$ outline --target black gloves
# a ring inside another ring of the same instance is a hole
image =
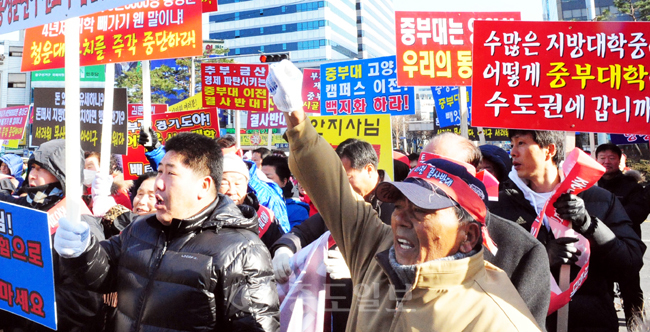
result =
[[[568,237],[561,237],[563,238],[554,239],[547,241],[546,248],[549,259],[550,267],[554,268],[564,264],[572,264],[576,262],[581,254],[581,251],[576,248],[574,244],[579,239]]]
[[[141,128],[138,143],[144,146],[147,151],[150,152],[156,149],[161,145],[156,134],[151,127],[146,128]]]
[[[553,205],[554,206],[559,217],[572,223],[572,228],[583,235],[588,230],[591,225],[591,218],[585,207],[584,201],[578,196],[571,194],[562,194]]]

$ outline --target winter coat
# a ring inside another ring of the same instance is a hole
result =
[[[104,322],[102,295],[95,292],[87,291],[72,275],[71,271],[65,268],[57,252],[52,250],[54,271],[55,295],[57,306],[58,331],[83,331],[92,332],[100,330]],[[37,163],[55,176],[64,191],[66,185],[64,153],[64,140],[53,140],[42,144],[39,148],[31,157],[28,163],[31,169],[32,164]],[[0,201],[3,201],[43,211],[47,211],[62,199],[63,195],[52,199],[43,204],[33,202],[29,203],[27,197],[16,197],[0,194]],[[49,329],[18,317],[12,317],[9,323],[11,327],[4,330],[11,331],[15,328],[31,331],[52,331]],[[82,216],[82,220],[89,224],[91,232],[97,239],[104,240],[103,228],[99,220],[90,216]],[[80,153],[80,172],[83,167],[83,153]],[[3,327],[4,322],[0,322],[0,328]],[[23,188],[29,187],[26,182]]]
[[[325,233],[328,229],[320,213],[317,213],[308,218],[302,223],[293,228],[289,233],[285,234],[278,240],[274,243],[270,249],[272,256],[280,246],[285,246],[292,250],[295,254],[297,252],[317,239]],[[372,203],[374,208],[379,214],[379,216],[383,223],[390,225],[391,221],[391,216],[394,209],[394,205],[390,203],[384,203],[374,198],[373,199]]]
[[[219,194],[216,200],[200,213],[185,220],[174,219],[170,226],[163,226],[154,215],[141,216],[117,236],[101,242],[93,238],[89,247],[80,257],[65,260],[66,264],[77,272],[89,288],[106,293],[117,292],[118,312],[115,323],[116,331],[275,331],[279,329],[279,302],[272,270],[270,254],[257,235],[258,223],[256,218],[246,218],[228,197]]]
[[[625,175],[620,171],[610,179],[601,178],[598,182],[598,186],[609,191],[615,195],[622,204],[628,216],[632,222],[632,227],[639,237],[641,237],[641,225],[647,218],[650,213],[650,197],[647,197],[642,186],[633,178]]]
[[[345,172],[336,153],[307,120],[286,132],[291,150],[289,161],[290,169],[315,203],[338,246],[350,270],[354,285],[363,291],[355,292],[347,327],[348,331],[501,331],[539,331],[525,304],[503,271],[484,261],[483,250],[470,257],[451,261],[429,261],[417,266],[414,285],[407,286],[401,283],[388,261],[388,252],[394,242],[391,227],[381,222],[376,211],[361,197],[352,191]]]
[[[541,330],[545,330],[545,324],[550,302],[550,283],[548,273],[550,268],[546,249],[543,244],[536,239],[531,234],[515,223],[500,217],[492,213],[488,213],[486,221],[487,230],[498,249],[495,256],[490,251],[485,250],[485,260],[504,270],[512,283],[526,304]]]
[[[23,161],[21,157],[17,155],[13,154],[6,154],[0,157],[0,162],[7,164],[7,165],[11,172],[10,176],[11,176],[19,182],[15,187],[11,181],[5,180],[0,181],[0,189],[9,194],[13,192],[16,188],[20,188],[24,180],[22,176],[23,170]]]
[[[589,240],[591,253],[588,277],[580,289],[576,292],[569,305],[569,331],[618,331],[618,320],[614,306],[613,282],[621,279],[627,273],[638,273],[643,262],[642,258],[645,246],[634,232],[623,207],[614,195],[601,188],[593,187],[577,195],[583,199],[594,226],[584,236]],[[498,202],[492,202],[489,207],[491,212],[502,217],[516,222],[529,231],[536,216],[535,210],[525,198],[522,191],[509,179],[502,183],[504,189],[500,191]],[[541,227],[538,237],[539,241],[545,244],[554,237],[545,227]],[[556,313],[547,318],[547,327],[550,332],[556,329]],[[571,276],[573,281],[579,269],[573,264]],[[559,272],[553,268],[552,272],[557,280]]]
[[[288,219],[290,223],[291,229],[300,224],[309,217],[309,205],[295,198],[286,198],[285,200],[286,210],[287,208]]]
[[[266,231],[260,237],[260,238],[267,248],[271,248],[272,245],[280,238],[284,235],[282,228],[278,219],[274,216],[273,220]],[[260,208],[259,202],[255,194],[251,192],[252,193],[248,193],[242,205],[238,206],[242,213],[245,218],[258,218],[258,212]]]

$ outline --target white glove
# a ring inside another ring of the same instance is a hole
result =
[[[111,187],[113,183],[113,179],[112,175],[107,174],[103,174],[99,172],[97,172],[91,186],[91,192],[93,197],[100,196],[110,196],[111,192]]]
[[[334,249],[328,250],[328,256],[325,260],[326,269],[327,273],[329,273],[331,278],[336,280],[341,279],[351,278],[350,271],[338,247]]]
[[[72,223],[64,217],[59,218],[59,226],[55,234],[54,241],[54,247],[61,257],[68,258],[73,258],[78,257],[86,250],[90,243],[90,232],[88,224],[82,221],[78,223]]]
[[[302,94],[302,84],[303,76],[301,71],[291,62],[287,60],[282,60],[281,62],[272,64],[270,68],[266,83],[275,104],[279,110],[290,113],[295,110],[302,109],[303,105]]]
[[[275,251],[274,257],[272,261],[275,278],[278,283],[284,283],[288,281],[292,271],[291,265],[290,261],[294,254],[291,249],[285,246],[282,246]]]

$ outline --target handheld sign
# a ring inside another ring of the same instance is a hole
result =
[[[0,309],[25,318],[52,329],[57,330],[57,322],[55,302],[54,277],[52,254],[52,246],[47,213],[7,203],[0,202],[0,267]]]

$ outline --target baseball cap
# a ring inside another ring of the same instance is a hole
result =
[[[487,213],[486,205],[488,197],[484,184],[470,173],[465,167],[449,160],[436,158],[421,162],[411,170],[408,177],[402,182],[382,182],[377,186],[376,193],[379,200],[389,203],[395,202],[403,195],[415,205],[421,208],[435,210],[455,206],[459,206],[466,210],[473,218],[484,224]]]

